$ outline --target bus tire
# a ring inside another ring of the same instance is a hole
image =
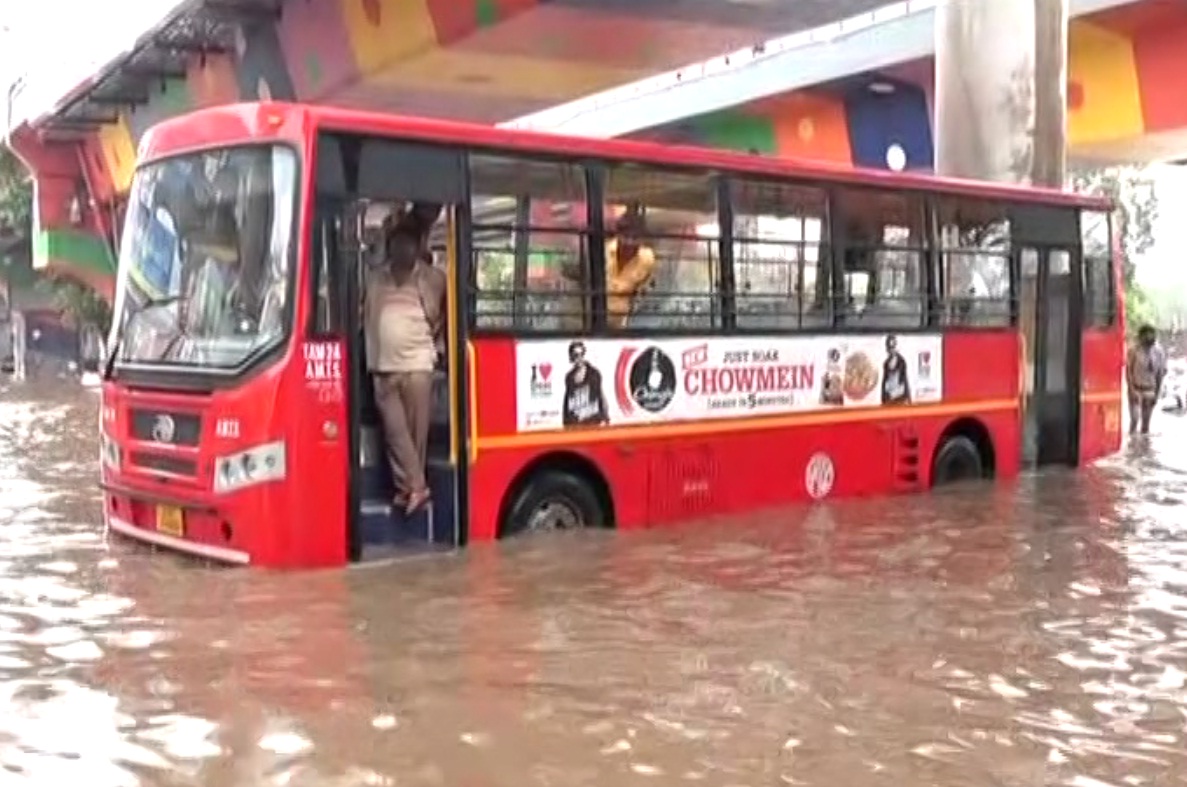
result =
[[[975,442],[969,437],[961,435],[947,437],[936,453],[932,468],[932,486],[935,487],[985,478],[985,467],[981,452]]]
[[[544,471],[530,477],[516,497],[500,527],[500,537],[504,538],[539,531],[578,529],[603,526],[606,520],[605,506],[593,486],[584,479],[571,473],[559,471]]]

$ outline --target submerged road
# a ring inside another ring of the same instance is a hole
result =
[[[706,529],[548,537],[398,566],[294,575],[216,569],[103,538],[96,481],[96,393],[59,386],[0,391],[0,786],[329,785],[772,787],[1071,785],[1082,787],[1187,784],[1187,421],[1160,415],[1154,436],[1095,468],[921,497],[840,503]]]

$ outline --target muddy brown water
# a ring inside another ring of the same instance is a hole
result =
[[[1187,784],[1187,421],[1160,415],[1154,436],[1097,467],[928,496],[839,503],[701,528],[547,537],[388,567],[289,575],[217,569],[103,538],[96,482],[96,393],[57,385],[0,391],[0,786],[271,785],[675,786],[1056,785],[1090,786]]]

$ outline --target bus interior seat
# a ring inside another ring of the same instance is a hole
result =
[[[801,303],[801,299],[793,295],[789,297],[773,297],[761,300],[753,299],[746,303],[745,310],[738,313],[738,323],[740,327],[757,330],[768,329],[781,331],[801,328],[829,328],[831,324],[826,311],[815,307],[815,303],[809,302]]]
[[[867,324],[874,327],[893,329],[900,329],[919,328],[923,323],[923,311],[922,304],[905,304],[897,301],[892,303],[882,302],[877,302],[858,313],[847,318],[847,323],[851,325],[860,325]]]

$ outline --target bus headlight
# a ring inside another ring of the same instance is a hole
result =
[[[117,472],[120,468],[120,450],[118,444],[106,434],[101,432],[100,437],[100,458],[103,466]]]
[[[255,447],[229,456],[217,458],[215,462],[214,491],[218,493],[227,493],[253,485],[282,480],[286,477],[286,447],[283,440]]]

